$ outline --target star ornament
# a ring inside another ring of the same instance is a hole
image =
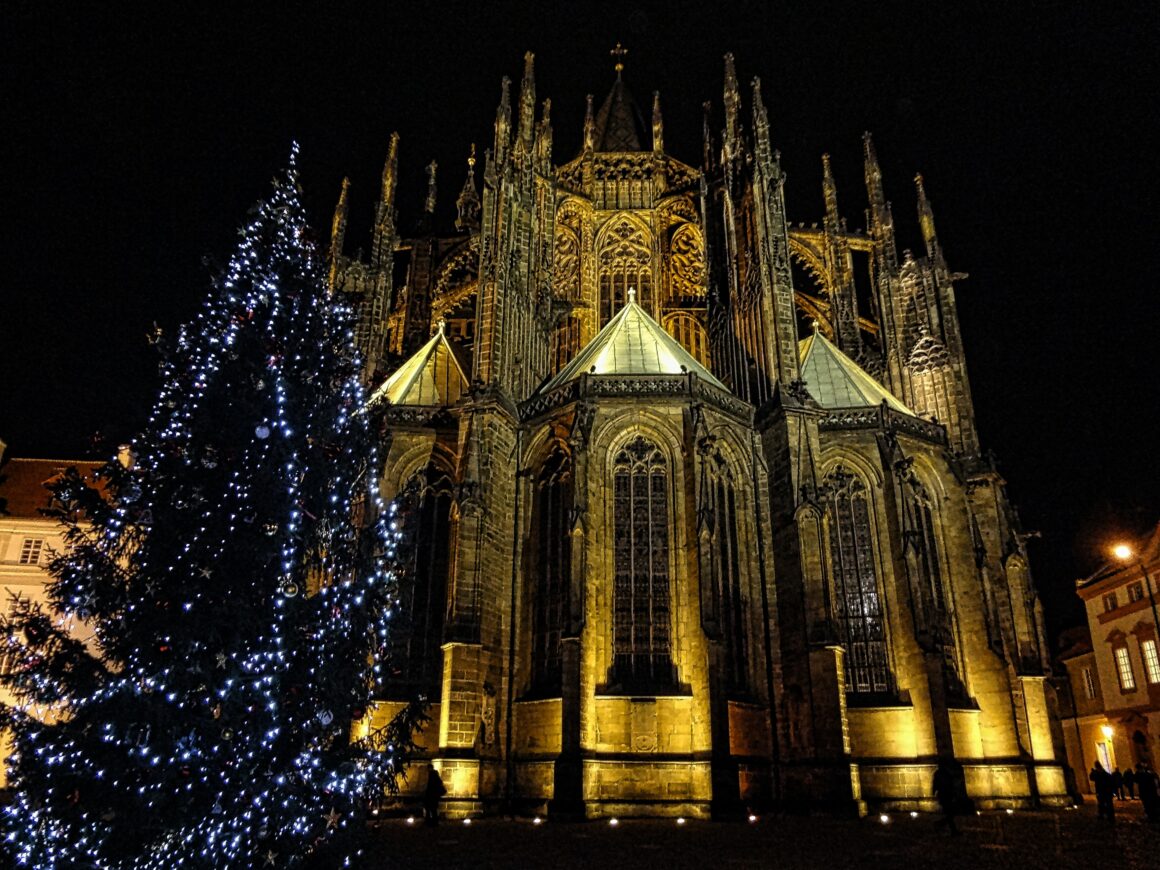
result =
[[[216,656],[216,662],[217,668],[221,669],[225,669],[227,664],[227,658],[226,654],[219,652]]]
[[[332,807],[328,814],[324,817],[327,823],[327,829],[329,830],[337,827],[338,822],[341,820],[341,814],[336,811],[336,809]]]
[[[265,855],[265,858],[263,866],[275,866],[276,863],[277,853],[272,850],[268,850]]]

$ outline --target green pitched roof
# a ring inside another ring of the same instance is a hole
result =
[[[723,389],[724,385],[699,363],[642,308],[635,302],[634,293],[630,288],[628,302],[604,327],[596,337],[543,388],[542,393],[587,374],[606,375],[617,374],[680,374],[691,372],[703,380]]]
[[[799,342],[799,353],[801,376],[810,395],[824,408],[876,407],[884,401],[895,410],[914,416],[913,412],[820,333],[815,334]]]
[[[376,389],[369,402],[373,403],[385,399],[394,405],[447,406],[457,401],[468,386],[468,380],[455,350],[448,341],[441,323],[438,331],[429,341],[404,363],[381,385]]]

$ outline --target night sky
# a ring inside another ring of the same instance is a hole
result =
[[[579,151],[585,93],[604,99],[614,77],[609,49],[619,40],[629,49],[624,80],[646,110],[653,90],[661,91],[667,151],[696,165],[700,154],[701,102],[720,104],[723,52],[734,51],[748,113],[748,80],[759,74],[787,179],[787,205],[793,221],[821,221],[820,154],[832,153],[842,210],[852,227],[865,226],[860,133],[873,131],[899,230],[899,246],[920,249],[911,177],[922,171],[951,268],[971,276],[956,286],[981,439],[996,454],[1027,528],[1043,533],[1032,546],[1033,568],[1054,629],[1078,618],[1071,583],[1100,564],[1102,548],[1118,535],[1142,532],[1160,517],[1156,455],[1156,236],[1155,123],[1160,21],[1154,2],[1047,3],[690,3],[650,4],[379,2],[347,15],[333,2],[286,12],[273,4],[55,3],[6,1],[0,9],[0,163],[5,266],[0,312],[0,435],[14,456],[85,458],[99,431],[106,449],[141,427],[157,385],[157,363],[144,338],[154,322],[169,331],[196,311],[216,264],[228,260],[240,224],[298,140],[306,200],[322,238],[344,174],[352,178],[349,254],[366,245],[389,133],[401,133],[400,229],[413,229],[425,189],[424,165],[439,160],[439,220],[450,227],[471,141],[487,148],[502,75],[519,80],[525,50],[535,51],[538,98],[551,97],[557,163]]]

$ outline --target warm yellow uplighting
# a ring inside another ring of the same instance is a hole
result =
[[[1116,545],[1112,548],[1112,552],[1115,557],[1122,561],[1129,561],[1134,555],[1134,551],[1129,545],[1121,543]]]
[[[1105,724],[1100,729],[1102,733],[1106,739],[1111,739],[1114,730],[1112,726]]]

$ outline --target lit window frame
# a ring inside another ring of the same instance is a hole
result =
[[[1106,614],[1115,611],[1119,607],[1116,592],[1109,592],[1103,596],[1103,601]]]
[[[1141,657],[1144,664],[1145,676],[1149,684],[1160,684],[1160,652],[1157,647],[1156,639],[1148,638],[1140,642]]]
[[[1090,700],[1096,699],[1097,695],[1092,667],[1082,667],[1082,674],[1086,698]]]
[[[1137,687],[1128,648],[1125,644],[1113,648],[1113,657],[1118,681],[1122,692],[1134,692]]]
[[[41,560],[44,553],[46,540],[43,538],[25,537],[22,543],[18,563],[22,565],[33,566],[37,566],[41,564]]]

